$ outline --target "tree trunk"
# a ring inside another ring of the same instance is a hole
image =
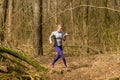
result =
[[[33,10],[33,14],[34,18],[33,16],[34,30],[34,46],[35,52],[39,54],[39,55],[43,55],[43,48],[42,35],[42,0],[34,0]]]
[[[6,29],[7,31],[7,39],[10,39],[11,37],[11,27],[10,29],[12,22],[12,17],[13,5],[13,0],[9,0],[8,3],[8,10],[7,21],[7,25]]]
[[[105,15],[104,19],[105,27],[108,27],[109,25],[108,23],[109,21],[108,17],[109,19],[109,14],[107,8],[105,11]],[[105,41],[107,40],[104,40],[103,49],[104,52],[106,49],[106,42]],[[104,2],[105,7],[108,7],[108,0],[105,0],[105,4]]]
[[[57,12],[57,0],[54,1],[55,7],[55,18],[54,16],[55,20],[55,26],[57,23],[57,14],[56,16]]]
[[[1,5],[0,7],[0,45],[1,45],[3,40],[4,40],[3,27],[3,9]]]
[[[75,34],[74,36],[75,32],[74,34],[74,28],[73,15],[73,9],[72,11],[73,5],[72,4],[73,0],[70,0],[70,8],[71,10],[70,11],[71,15],[70,13],[71,19],[71,28],[73,28],[72,30],[73,34],[73,39],[72,37],[73,41],[72,45],[74,46],[75,44]]]
[[[83,44],[84,46],[88,46],[88,24],[87,26],[88,22],[88,7],[83,7]],[[87,53],[88,48],[85,47],[85,53]],[[88,0],[84,2],[87,4],[88,6]]]
[[[4,40],[5,34],[4,33],[6,22],[7,9],[8,5],[8,0],[4,0],[2,3],[2,5],[0,9],[0,43],[1,45]]]
[[[3,17],[4,22],[3,26],[5,26],[6,22],[7,12],[8,4],[8,0],[4,0],[3,3],[3,9],[4,19]]]

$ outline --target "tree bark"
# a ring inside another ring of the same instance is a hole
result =
[[[33,10],[33,14],[34,18],[33,16],[34,30],[34,46],[35,52],[39,54],[39,55],[43,55],[43,48],[42,35],[42,0],[34,0]]]

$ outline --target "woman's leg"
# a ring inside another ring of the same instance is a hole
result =
[[[54,49],[56,51],[60,57],[58,58],[62,57],[62,60],[65,66],[66,67],[67,67],[65,58],[63,53],[60,47],[55,46]]]
[[[67,67],[66,62],[64,55],[62,55],[62,60],[65,66],[66,67]]]
[[[60,54],[59,56],[58,52],[52,63],[53,67],[55,63],[60,57]]]

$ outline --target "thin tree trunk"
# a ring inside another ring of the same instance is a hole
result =
[[[50,7],[51,3],[50,5],[50,0],[47,0],[47,13],[51,12],[50,11]]]
[[[4,38],[3,29],[3,22],[4,24],[3,17],[3,9],[1,5],[0,8],[0,45],[2,45],[2,42]]]
[[[34,18],[33,17],[34,29],[34,44],[35,52],[40,55],[43,55],[43,48],[42,35],[42,0],[34,0],[34,3],[33,8],[34,6],[33,10],[34,8],[33,12],[34,10],[33,14]]]
[[[8,0],[4,0],[3,4],[3,8],[4,20],[4,25],[3,23],[4,27],[6,23],[7,12],[8,4]]]
[[[71,18],[71,28],[73,28],[72,30],[73,32],[73,39],[72,37],[73,41],[72,45],[75,45],[75,37],[74,33],[75,35],[74,31],[74,25],[73,18],[73,14],[72,7],[73,9],[72,1],[74,0],[70,0],[70,5],[71,11],[70,9],[71,16],[70,14]]]
[[[7,28],[6,26],[7,34],[7,39],[8,41],[11,37],[11,30],[12,18],[13,6],[13,0],[9,0],[8,3],[8,10],[7,23]]]
[[[84,7],[83,10],[83,44],[84,46],[88,46],[88,25],[87,27],[88,21],[88,7]],[[85,53],[87,53],[87,50],[89,49],[85,48]],[[84,2],[87,4],[88,4],[88,1]]]
[[[57,0],[54,1],[55,7],[55,26],[57,23],[57,14],[56,16],[57,10]]]
[[[105,13],[105,17],[104,19],[105,27],[109,26],[108,25],[108,18],[109,14],[108,16],[108,10],[106,8]],[[106,48],[106,42],[105,41],[107,40],[104,40],[103,49],[105,52]],[[105,7],[108,7],[108,0],[105,0]]]
[[[5,31],[6,20],[7,10],[8,4],[8,0],[4,0],[2,4],[2,6],[0,12],[0,30],[1,28],[0,33],[0,43],[1,45],[4,40],[5,36],[4,32],[5,34],[4,29]]]

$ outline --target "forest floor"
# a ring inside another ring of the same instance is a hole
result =
[[[40,59],[36,58],[41,64],[42,64],[48,68],[48,70],[46,74],[46,76],[48,79],[49,80],[120,80],[120,61],[119,59],[120,55],[119,55],[115,53],[106,53],[104,54],[87,55],[71,56],[65,55],[66,60],[68,65],[70,69],[70,71],[66,71],[63,64],[61,59],[59,59],[55,65],[55,67],[54,68],[50,67],[50,63],[54,57],[56,55],[45,55],[39,58]]]

